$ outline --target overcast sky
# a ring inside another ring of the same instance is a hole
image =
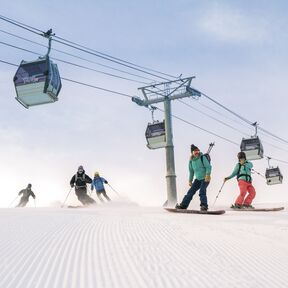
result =
[[[287,1],[168,1],[109,1],[75,0],[68,1],[25,1],[3,1],[0,14],[43,31],[53,28],[56,35],[98,51],[150,68],[176,76],[196,76],[192,85],[251,121],[258,121],[261,127],[287,140],[287,126],[287,50]],[[83,165],[88,175],[92,176],[98,170],[118,192],[143,205],[161,205],[166,200],[165,163],[165,149],[152,151],[146,148],[145,129],[151,118],[150,111],[137,105],[128,98],[64,81],[57,103],[24,109],[15,99],[15,89],[12,80],[17,67],[0,63],[0,170],[2,182],[0,206],[7,207],[21,189],[31,182],[37,197],[37,205],[44,206],[56,201],[63,201],[69,190],[69,182],[79,165]],[[211,185],[208,190],[208,199],[213,202],[225,176],[229,175],[234,167],[239,147],[173,118],[178,200],[182,199],[188,188],[188,162],[192,143],[206,151],[209,143],[215,141],[216,145],[211,153],[213,169]],[[205,113],[234,127],[236,131],[176,101],[172,103],[173,114],[233,141],[240,144],[242,137],[254,134],[253,129],[203,97],[198,100],[185,99],[186,103]],[[56,61],[58,65],[61,76],[130,95],[142,96],[138,89],[145,84],[119,79]],[[30,50],[42,55],[46,53],[46,48],[6,34],[11,33],[47,46],[47,41],[42,37],[0,20],[0,41]],[[284,177],[283,185],[267,186],[262,176],[254,175],[254,182],[257,193],[255,202],[278,202],[287,201],[287,164],[271,161],[272,165],[280,167]],[[265,155],[288,162],[288,145],[259,133],[263,142]],[[102,64],[157,80],[161,80],[70,48],[53,41],[53,48]],[[18,64],[23,60],[34,60],[39,56],[0,44],[0,60]],[[51,57],[72,62],[95,69],[150,83],[151,81],[114,71],[52,50]],[[238,193],[236,181],[232,179],[223,189],[218,203],[228,205],[234,201]],[[264,175],[267,164],[265,159],[254,161],[255,169]],[[162,121],[163,114],[157,111],[155,117]],[[113,197],[113,192],[108,186],[107,191]],[[193,201],[199,205],[198,195]]]

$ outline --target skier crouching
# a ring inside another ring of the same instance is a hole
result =
[[[111,201],[111,200],[108,196],[104,187],[104,183],[107,184],[108,184],[108,182],[105,178],[101,177],[100,176],[99,172],[95,172],[94,177],[91,184],[91,189],[93,192],[94,186],[96,191],[97,197],[102,201],[100,202],[104,202],[103,197],[102,199],[101,194],[109,201]]]
[[[18,205],[15,207],[25,207],[29,200],[30,195],[31,196],[35,199],[36,197],[32,190],[31,191],[32,186],[33,185],[29,184],[28,183],[27,188],[21,190],[18,194],[20,196],[22,194],[23,194]]]
[[[71,178],[70,183],[71,188],[75,186],[75,194],[76,194],[79,201],[85,206],[96,203],[95,200],[87,195],[87,187],[86,183],[90,183],[89,184],[93,181],[92,180],[89,176],[85,174],[85,170],[84,170],[83,166],[79,166],[76,174]]]

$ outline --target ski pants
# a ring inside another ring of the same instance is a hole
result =
[[[252,201],[255,197],[256,193],[255,189],[252,184],[252,183],[242,180],[240,180],[239,179],[238,184],[240,190],[240,194],[237,198],[235,202],[235,204],[242,205],[251,205]],[[248,193],[247,197],[245,197],[247,193],[248,191]]]
[[[102,199],[101,193],[108,201],[112,201],[111,200],[108,196],[105,190],[98,190],[100,191],[96,191],[96,193],[99,199],[103,202],[104,202],[103,197]]]
[[[75,192],[79,201],[84,205],[88,205],[96,203],[95,202],[95,200],[87,195],[87,187],[75,187]]]
[[[181,206],[185,209],[187,209],[195,193],[199,190],[200,204],[200,206],[203,206],[208,208],[208,204],[207,199],[206,190],[210,182],[205,182],[203,178],[203,180],[199,180],[195,179],[191,187],[188,191],[187,193],[184,197],[180,205]]]
[[[27,204],[29,200],[29,198],[25,197],[21,197],[20,201],[18,205],[15,207],[25,207]]]

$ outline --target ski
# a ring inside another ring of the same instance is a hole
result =
[[[220,215],[225,213],[225,210],[211,210],[206,211],[196,210],[184,209],[168,208],[164,208],[165,210],[170,212],[181,213],[195,214],[199,214],[216,215]]]
[[[84,208],[84,206],[76,205],[68,205],[67,208]]]
[[[283,207],[267,208],[253,208],[255,209],[251,208],[232,208],[231,206],[231,210],[235,211],[246,212],[267,212],[280,211],[286,209]]]

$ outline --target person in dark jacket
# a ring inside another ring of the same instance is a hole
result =
[[[85,206],[87,206],[91,204],[95,204],[96,203],[94,199],[93,199],[87,195],[87,183],[92,183],[92,179],[87,175],[85,173],[83,166],[79,166],[78,169],[77,173],[71,178],[70,183],[71,188],[75,186],[75,194],[76,194],[79,201]]]
[[[31,191],[32,186],[33,185],[29,184],[28,183],[27,188],[21,190],[18,194],[20,196],[22,193],[22,196],[19,203],[16,207],[25,207],[29,200],[30,195],[31,196],[35,199],[36,197],[32,190]]]
[[[189,184],[190,188],[180,204],[178,204],[174,207],[177,209],[187,209],[195,193],[199,190],[200,203],[200,207],[201,211],[208,211],[208,204],[206,192],[208,186],[210,182],[211,178],[210,174],[211,174],[212,167],[206,156],[201,153],[198,147],[192,144],[191,147],[191,155],[189,163]]]
[[[101,195],[102,194],[108,201],[112,201],[111,200],[108,196],[105,190],[104,183],[107,184],[108,184],[108,182],[105,178],[101,177],[100,176],[99,172],[95,172],[94,177],[94,179],[92,181],[91,188],[92,192],[95,186],[96,193],[98,197],[102,202],[104,201]]]

